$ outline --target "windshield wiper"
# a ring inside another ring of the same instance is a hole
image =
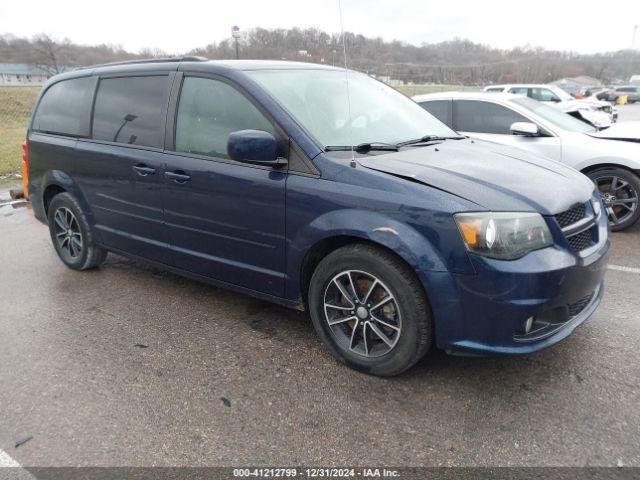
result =
[[[325,147],[325,151],[350,151],[353,147],[353,150],[359,153],[366,153],[370,151],[398,151],[399,147],[397,145],[393,144],[378,142],[368,142],[356,145],[352,147],[350,146],[329,146]]]
[[[432,142],[437,141],[442,141],[451,139],[452,140],[458,140],[466,138],[465,136],[445,136],[431,135],[427,135],[418,139],[410,140],[398,143],[397,145],[398,147],[419,144]]]

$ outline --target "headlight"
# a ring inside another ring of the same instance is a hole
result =
[[[468,250],[476,254],[496,259],[511,260],[520,258],[532,251],[546,247],[553,244],[552,236],[545,221],[541,215],[537,213],[480,212],[476,213],[462,213],[454,215],[455,220]]]

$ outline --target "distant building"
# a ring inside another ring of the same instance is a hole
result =
[[[49,77],[45,72],[35,67],[22,64],[0,64],[0,86],[39,86],[44,84]]]
[[[640,85],[640,75],[632,75],[630,79],[630,83],[636,85]]]
[[[558,86],[569,93],[573,95],[577,95],[582,88],[591,87],[599,87],[604,85],[599,79],[589,76],[583,75],[582,76],[572,77],[563,78],[550,83],[550,84]]]

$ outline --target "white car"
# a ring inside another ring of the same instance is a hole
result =
[[[586,174],[599,188],[609,216],[612,230],[622,230],[634,224],[640,216],[638,201],[640,193],[640,144],[614,131],[608,139],[606,130],[598,132],[595,128],[573,117],[539,102],[523,96],[503,93],[467,92],[444,92],[413,97],[415,101],[440,120],[455,130],[471,137],[491,141],[524,149],[569,165]]]
[[[608,102],[591,97],[579,99],[573,97],[563,89],[555,85],[537,84],[507,84],[505,85],[493,85],[484,88],[484,91],[495,93],[509,93],[527,96],[535,100],[546,103],[562,111],[570,114],[591,124],[600,129],[609,127],[613,123],[617,121],[618,113],[617,109]]]

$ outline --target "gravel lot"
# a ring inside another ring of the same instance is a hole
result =
[[[318,341],[307,315],[198,283],[112,255],[100,270],[80,273],[69,270],[55,256],[46,227],[35,220],[28,208],[5,205],[0,212],[0,448],[24,466],[126,466],[361,465],[499,465],[640,466],[640,250],[640,225],[627,232],[614,234],[605,298],[595,316],[564,342],[535,356],[522,358],[459,358],[436,351],[402,377],[384,380],[359,374],[335,362]],[[640,105],[620,107],[622,119],[640,119]],[[16,449],[16,441],[34,437]]]

